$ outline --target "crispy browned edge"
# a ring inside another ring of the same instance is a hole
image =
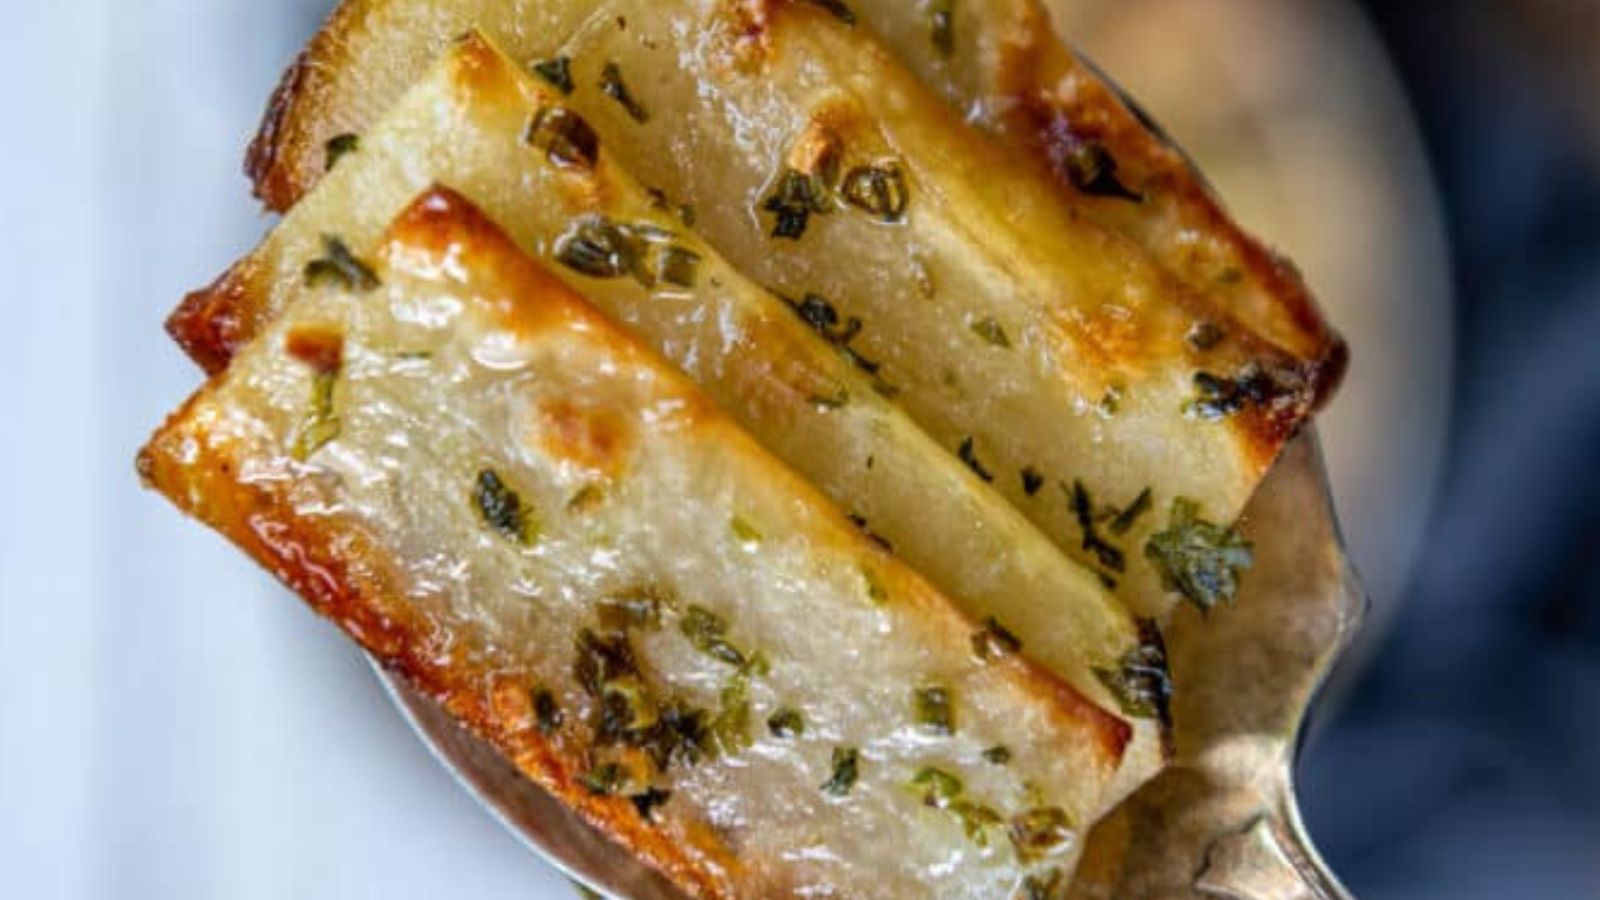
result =
[[[1083,62],[1061,41],[1042,8],[1035,8],[1033,21],[1007,38],[997,82],[1013,101],[1005,129],[1026,143],[1064,190],[1075,193],[1065,165],[1069,153],[1084,139],[1102,142],[1120,162],[1138,170],[1146,187],[1152,186],[1168,197],[1188,225],[1212,236],[1231,249],[1238,267],[1270,297],[1294,332],[1294,343],[1283,348],[1303,362],[1299,368],[1318,407],[1336,391],[1348,364],[1348,345],[1326,322],[1313,295],[1293,265],[1235,223],[1192,164],[1141,111],[1129,106],[1093,67]],[[322,144],[314,130],[329,103],[336,74],[348,64],[346,35],[362,26],[377,0],[345,0],[285,73],[269,103],[261,126],[250,146],[244,167],[258,197],[270,210],[287,211],[323,175]],[[752,22],[760,22],[793,0],[749,0]],[[1075,92],[1070,103],[1055,88],[1067,72],[1082,75],[1089,86]]]
[[[442,663],[433,626],[407,605],[389,561],[356,530],[296,513],[281,483],[241,480],[238,461],[203,436],[191,412],[209,394],[209,384],[166,422],[139,455],[138,468],[143,480],[188,514],[208,524],[243,549],[394,672],[435,701],[535,781],[697,898],[732,897],[731,878],[717,873],[738,871],[739,862],[709,839],[695,849],[715,864],[705,864],[644,821],[626,798],[592,796],[581,784],[569,752],[533,727],[529,686],[509,681],[481,663],[472,663],[458,648]],[[594,328],[617,330],[519,249],[504,232],[466,199],[438,185],[419,197],[395,222],[385,239],[443,254],[451,247],[475,247],[474,267],[490,267],[517,297],[569,305],[592,317]],[[1110,771],[1119,764],[1133,731],[1127,722],[1097,706],[1036,664],[1017,658],[1009,660],[1028,692],[1057,709],[1059,716],[1082,723]],[[936,595],[908,570],[930,599]],[[626,336],[616,332],[615,341],[632,344]]]

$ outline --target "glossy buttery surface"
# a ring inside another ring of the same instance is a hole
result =
[[[243,545],[373,652],[493,742],[526,772],[701,896],[1009,897],[1028,873],[1045,872],[1070,857],[1076,832],[1022,857],[1014,845],[1025,814],[1092,820],[1127,736],[1126,727],[1014,654],[977,660],[970,641],[975,625],[723,417],[708,398],[543,272],[457,194],[436,190],[410,207],[366,261],[379,284],[356,292],[330,285],[310,289],[156,436],[140,461],[146,478],[176,502]],[[651,763],[646,755],[600,737],[593,688],[585,689],[575,643],[585,627],[629,644],[636,659],[632,710],[728,710],[734,680],[750,704],[739,738],[693,762]],[[909,784],[929,765],[959,777],[960,797],[990,808],[999,820],[968,834],[956,814]],[[615,792],[634,796],[647,785],[672,792],[647,820],[628,796],[603,795],[581,784],[610,762],[625,770]],[[736,667],[685,636],[696,608],[725,624],[721,634],[752,663]],[[644,596],[658,597],[659,622],[605,625],[599,604]],[[955,711],[950,734],[929,728],[912,695],[931,685],[948,690]],[[516,530],[481,499],[484,471],[516,497]],[[843,793],[823,790],[837,776],[836,749],[859,749],[859,778]],[[781,706],[803,713],[803,735],[778,737],[763,724]],[[318,372],[336,376],[327,409],[316,405]],[[549,691],[561,715],[540,711],[539,692]],[[1010,760],[997,766],[983,752],[1004,745]]]
[[[791,307],[734,271],[684,225],[676,209],[664,207],[613,162],[603,138],[592,166],[561,163],[526,138],[541,112],[567,102],[553,88],[526,75],[479,36],[463,40],[399,103],[250,256],[212,289],[193,297],[174,320],[174,330],[195,355],[218,368],[299,292],[304,265],[321,254],[324,233],[359,246],[375,238],[389,218],[432,181],[448,183],[506,224],[517,242],[691,376],[751,433],[980,620],[991,615],[1022,639],[1026,651],[1109,710],[1120,707],[1095,670],[1115,670],[1138,638],[1132,620],[1094,576],[1071,561],[877,390],[872,379],[811,331]],[[556,261],[565,238],[594,216],[619,225],[658,232],[663,243],[697,255],[690,285],[642,283],[632,275],[592,278]],[[1120,795],[1150,776],[1163,760],[1161,729],[1154,719],[1134,719],[1135,734],[1113,793]]]

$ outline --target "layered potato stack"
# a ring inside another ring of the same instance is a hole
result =
[[[1064,896],[1088,830],[1164,765],[1173,727],[1161,626],[1176,603],[1229,603],[1252,558],[1232,524],[1276,456],[1337,384],[1345,353],[1290,265],[1235,228],[1178,149],[1065,44],[1036,0],[346,0],[285,76],[247,160],[258,197],[284,217],[255,251],[178,306],[167,326],[211,380],[157,432],[138,460],[145,482],[246,550],[371,653],[594,825],[695,897],[1048,898]]]

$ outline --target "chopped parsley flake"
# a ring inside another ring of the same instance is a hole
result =
[[[996,745],[985,750],[982,755],[984,760],[993,765],[1006,765],[1012,760],[1012,754],[1008,747],[1001,745]]]
[[[532,71],[539,77],[565,95],[571,95],[576,87],[572,77],[570,57],[559,56],[554,58],[537,62],[532,67]]]
[[[598,161],[599,137],[590,124],[578,114],[561,105],[542,108],[533,118],[525,137],[527,143],[544,151],[551,163],[559,167],[592,170]]]
[[[1025,494],[1031,497],[1036,495],[1042,488],[1046,480],[1044,476],[1032,467],[1027,467],[1021,471],[1020,476],[1023,489]]]
[[[324,255],[309,262],[304,269],[304,279],[308,287],[317,287],[329,284],[336,284],[348,290],[360,292],[369,292],[379,287],[381,283],[373,270],[354,255],[346,244],[338,236],[325,234],[322,238]]]
[[[851,747],[837,747],[833,750],[831,759],[832,772],[830,778],[822,786],[822,790],[832,796],[841,797],[848,795],[859,778],[859,751]]]
[[[1186,498],[1178,498],[1173,501],[1167,530],[1152,536],[1146,546],[1146,554],[1161,574],[1166,587],[1179,593],[1205,613],[1220,603],[1232,603],[1236,596],[1241,572],[1253,564],[1253,546],[1233,529],[1200,519],[1198,503]]]
[[[564,721],[564,715],[553,693],[548,688],[540,688],[535,692],[533,700],[537,726],[541,734],[548,736],[552,734],[560,728]]]
[[[1059,807],[1036,807],[1014,817],[1010,825],[1009,836],[1019,855],[1027,860],[1062,850],[1071,843],[1073,824],[1067,813]]]
[[[958,451],[959,458],[976,474],[984,481],[992,483],[994,479],[992,473],[985,469],[977,457],[974,438],[969,436],[961,444]]]
[[[1097,668],[1094,673],[1116,698],[1123,713],[1131,717],[1157,720],[1167,726],[1171,724],[1170,706],[1172,686],[1163,635],[1153,620],[1140,620],[1139,625],[1139,644],[1124,654],[1115,670]]]
[[[898,163],[890,162],[879,165],[863,166],[851,170],[845,177],[841,193],[847,203],[867,213],[882,222],[892,224],[902,221],[909,204],[909,194],[905,177]]]
[[[526,545],[532,542],[535,530],[530,511],[524,504],[520,496],[507,485],[496,472],[490,469],[479,471],[472,496],[485,522],[504,537],[516,543]]]
[[[995,318],[988,317],[973,323],[970,327],[972,331],[990,345],[1001,349],[1010,349],[1012,344],[1005,330]]]
[[[932,734],[943,735],[953,734],[955,730],[955,717],[954,700],[948,688],[934,686],[915,689],[913,696],[914,719],[922,729]]]
[[[798,737],[804,734],[805,726],[803,715],[796,709],[789,707],[783,707],[772,713],[767,720],[768,729],[772,735],[782,738],[791,738]]]
[[[1014,654],[1021,650],[1022,642],[1016,635],[1008,630],[993,615],[984,619],[983,628],[973,633],[971,640],[972,651],[978,660],[987,661]]]
[[[747,658],[745,654],[726,640],[728,627],[726,621],[715,613],[699,605],[691,605],[687,610],[680,624],[680,631],[697,650],[719,661],[735,666],[745,666]]]
[[[629,798],[634,805],[640,817],[647,821],[652,821],[654,810],[665,804],[672,796],[672,791],[649,787],[644,791]]]
[[[603,68],[600,84],[602,92],[622,106],[632,119],[639,124],[646,124],[650,119],[650,114],[633,95],[625,82],[619,65],[614,62],[608,62]]]
[[[1108,197],[1137,203],[1143,200],[1143,196],[1125,185],[1118,177],[1118,164],[1112,154],[1101,144],[1094,142],[1082,142],[1073,148],[1066,157],[1067,175],[1075,187],[1082,192],[1091,196]]]
[[[330,138],[325,144],[325,171],[331,171],[343,157],[358,150],[360,142],[359,136],[353,133],[343,133]]]
[[[825,213],[830,210],[828,186],[822,178],[787,167],[779,177],[774,187],[763,202],[762,209],[774,215],[775,221],[771,235],[776,238],[798,240],[805,233],[812,215]]]

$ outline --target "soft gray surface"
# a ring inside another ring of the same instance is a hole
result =
[[[147,434],[200,377],[164,336],[158,324],[174,302],[252,244],[268,224],[250,200],[238,159],[277,73],[329,5],[323,0],[149,0],[9,4],[0,54],[0,318],[10,339],[0,362],[0,650],[0,898],[301,898],[566,897],[570,892],[465,797],[412,737],[355,651],[236,552],[137,487],[131,459]]]

